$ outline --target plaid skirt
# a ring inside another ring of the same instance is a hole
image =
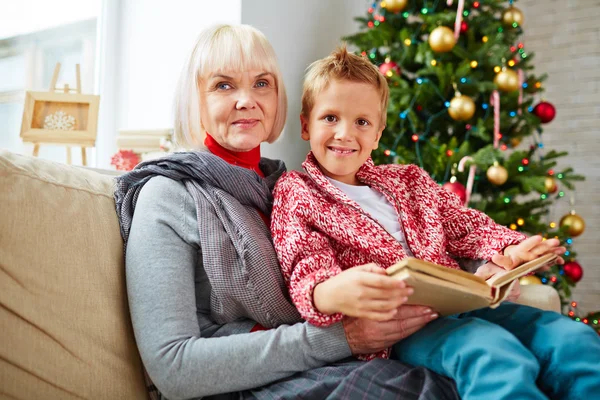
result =
[[[439,375],[429,370],[419,367],[412,367],[393,360],[379,358],[368,362],[359,361],[352,358],[331,365],[296,374],[292,376],[262,387],[234,394],[229,398],[244,399],[273,400],[286,399],[375,399],[380,400],[391,399],[414,400],[460,400],[453,380]]]
[[[247,400],[251,399],[264,400],[300,400],[343,399],[384,400],[391,399],[414,400],[460,400],[454,381],[421,367],[412,367],[393,360],[379,358],[366,362],[350,358],[347,360],[299,373],[265,386],[246,391],[205,397],[204,400]],[[146,375],[150,400],[166,400]]]

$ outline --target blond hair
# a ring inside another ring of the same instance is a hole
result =
[[[380,72],[377,67],[365,58],[356,55],[348,52],[345,45],[341,45],[328,56],[312,63],[307,69],[304,80],[302,98],[302,107],[301,112],[304,117],[308,118],[314,106],[316,97],[322,90],[326,89],[331,81],[336,80],[346,80],[354,82],[370,84],[380,92],[381,108],[381,126],[385,126],[387,118],[387,108],[389,97],[389,88],[386,80]]]
[[[248,25],[216,25],[206,29],[200,34],[192,51],[189,55],[185,65],[181,73],[175,94],[174,139],[179,148],[195,148],[203,146],[205,132],[201,120],[201,105],[199,90],[200,81],[213,73],[221,71],[234,71],[262,70],[272,73],[276,80],[278,103],[273,126],[266,140],[270,143],[274,142],[281,134],[286,120],[287,112],[287,98],[284,84],[275,53],[267,38],[258,30]]]

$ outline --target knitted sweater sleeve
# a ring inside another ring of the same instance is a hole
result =
[[[447,251],[455,257],[474,259],[490,260],[492,256],[510,245],[517,244],[527,237],[523,234],[512,230],[495,222],[483,212],[463,206],[458,196],[444,189],[433,180],[427,172],[415,166],[411,166],[417,171],[418,178],[418,185],[422,186],[433,192],[441,219],[447,242]]]
[[[318,326],[326,326],[342,320],[342,314],[338,313],[329,315],[320,312],[315,306],[313,300],[313,292],[316,285],[340,273],[341,269],[337,261],[333,250],[327,237],[322,233],[313,228],[310,223],[313,218],[319,218],[315,214],[314,199],[302,180],[297,174],[292,172],[283,176],[278,182],[274,191],[274,205],[271,217],[271,230],[275,248],[278,256],[283,276],[289,288],[291,298],[302,317],[312,324]]]

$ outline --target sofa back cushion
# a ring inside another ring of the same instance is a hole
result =
[[[122,243],[112,195],[113,179],[95,172],[0,150],[0,397],[19,399],[116,399],[146,399],[141,364],[132,333],[126,297]]]

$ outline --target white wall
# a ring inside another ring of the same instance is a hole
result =
[[[578,0],[572,1],[546,0],[543,8],[537,0],[521,0],[516,4],[524,13],[525,17],[523,42],[526,50],[535,52],[534,63],[536,74],[548,73],[548,78],[544,85],[546,89],[543,97],[555,105],[557,112],[555,120],[544,126],[543,140],[546,149],[566,151],[570,154],[560,160],[560,166],[572,166],[577,172],[586,176],[586,181],[576,183],[575,210],[586,220],[586,230],[581,236],[574,238],[574,250],[578,252],[577,261],[582,265],[584,272],[583,278],[574,290],[573,299],[579,302],[579,310],[584,313],[600,310],[600,249],[598,245],[600,233],[600,128],[600,29],[598,23],[600,9],[598,0]],[[551,215],[552,220],[557,221],[570,210],[569,197],[565,196],[553,209]]]
[[[259,29],[268,37],[278,56],[284,77],[288,95],[289,104],[287,125],[282,136],[276,143],[262,146],[262,154],[266,157],[283,159],[289,169],[299,169],[309,149],[308,144],[300,138],[300,124],[299,119],[302,81],[305,68],[313,61],[329,54],[340,42],[341,37],[358,31],[358,26],[352,18],[365,15],[370,2],[363,0],[288,0],[284,2],[273,0],[243,0],[242,5],[242,23],[251,25]]]
[[[115,138],[119,129],[153,129],[168,128],[172,126],[172,114],[173,92],[186,56],[191,49],[199,32],[207,26],[218,23],[241,23],[241,0],[211,1],[165,0],[107,0],[109,21],[106,34],[109,38],[104,67],[108,73],[102,86],[102,95],[108,99],[101,104],[100,119],[107,118],[108,123],[104,123],[99,126],[98,152],[99,156],[97,166],[103,168],[109,168],[110,157],[116,150]]]

